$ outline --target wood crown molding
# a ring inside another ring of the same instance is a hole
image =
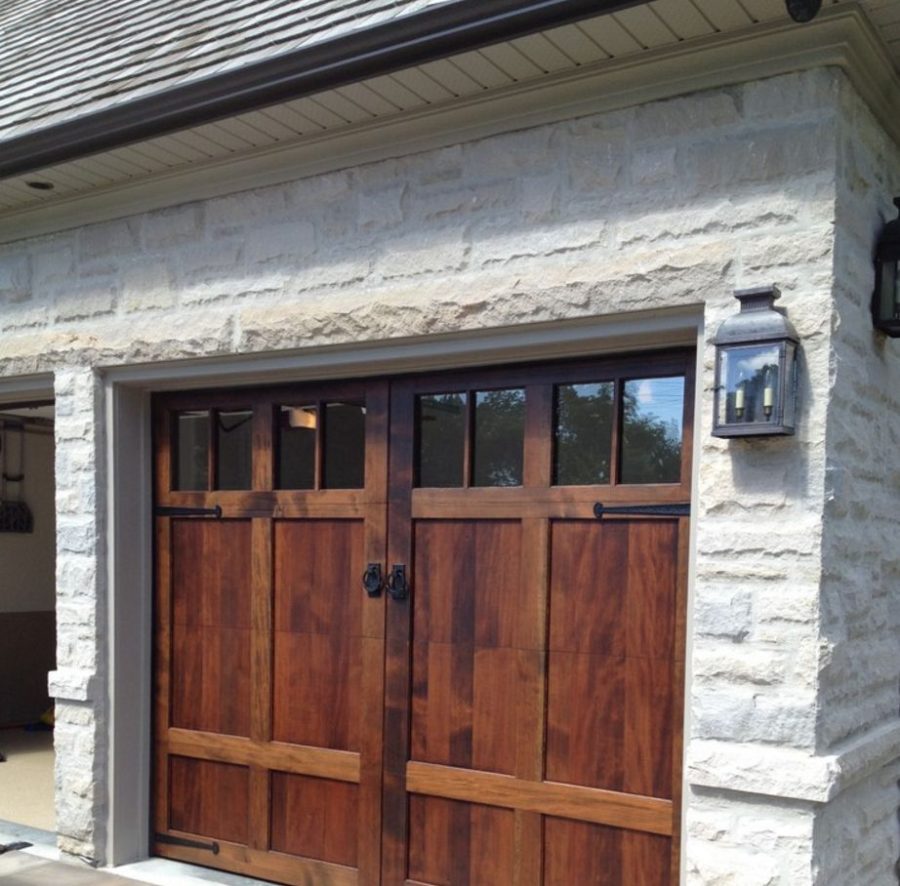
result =
[[[892,138],[900,144],[900,79],[879,36],[860,6],[853,4],[825,10],[815,21],[802,26],[786,21],[737,31],[522,83],[455,102],[290,143],[179,170],[0,215],[0,244],[164,207],[270,185],[533,126],[624,108],[690,93],[813,68],[834,66],[842,69]]]

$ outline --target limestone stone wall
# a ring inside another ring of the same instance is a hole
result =
[[[896,884],[900,878],[900,589],[900,430],[900,343],[873,330],[868,309],[874,281],[872,253],[883,220],[898,217],[891,198],[900,195],[900,147],[889,140],[849,84],[842,90],[836,208],[835,275],[826,449],[826,490],[822,552],[820,694],[817,736],[818,750],[844,761],[846,788],[821,816],[815,831],[820,884]]]
[[[836,70],[820,69],[517,132],[276,186],[130,217],[0,247],[0,375],[56,372],[58,404],[58,592],[67,612],[60,615],[59,664],[52,686],[59,702],[58,810],[62,845],[68,852],[104,859],[106,667],[103,507],[105,471],[98,375],[106,366],[341,344],[702,304],[707,323],[697,421],[699,491],[690,620],[686,790],[686,882],[796,886],[818,883],[813,854],[830,786],[825,737],[838,728],[822,709],[823,692],[831,692],[824,656],[823,629],[835,621],[823,598],[823,555],[838,539],[822,527],[835,459],[826,439],[835,380],[835,233],[838,178],[847,142],[845,80]],[[728,442],[710,438],[714,329],[737,309],[734,288],[778,282],[782,301],[803,342],[800,424],[795,438]],[[886,711],[884,686],[871,687],[874,717]]]

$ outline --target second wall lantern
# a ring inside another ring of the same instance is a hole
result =
[[[892,337],[900,337],[900,218],[888,222],[884,227],[876,247],[875,262],[875,288],[872,300],[872,313],[874,326]],[[893,201],[900,211],[900,196]]]
[[[713,436],[732,437],[794,434],[796,418],[798,337],[794,328],[784,315],[773,307],[780,294],[775,285],[736,291],[735,296],[742,306],[739,313],[723,322],[715,337],[716,357],[716,381],[714,409]]]

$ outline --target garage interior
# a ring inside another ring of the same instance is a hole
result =
[[[56,665],[55,561],[54,404],[32,403],[0,407],[0,602],[0,756],[0,820],[47,831],[55,831],[53,784],[53,711],[47,688],[47,675]]]

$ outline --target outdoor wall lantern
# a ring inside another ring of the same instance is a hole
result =
[[[875,261],[875,288],[871,304],[874,327],[893,337],[900,337],[900,216],[884,226],[876,248]],[[900,196],[894,199],[895,206],[900,210]]]
[[[798,337],[794,328],[784,315],[774,308],[774,301],[781,296],[775,285],[736,291],[735,296],[740,302],[740,312],[723,322],[715,336],[716,358],[716,375],[713,436],[728,437],[794,434],[797,396],[797,363]]]

